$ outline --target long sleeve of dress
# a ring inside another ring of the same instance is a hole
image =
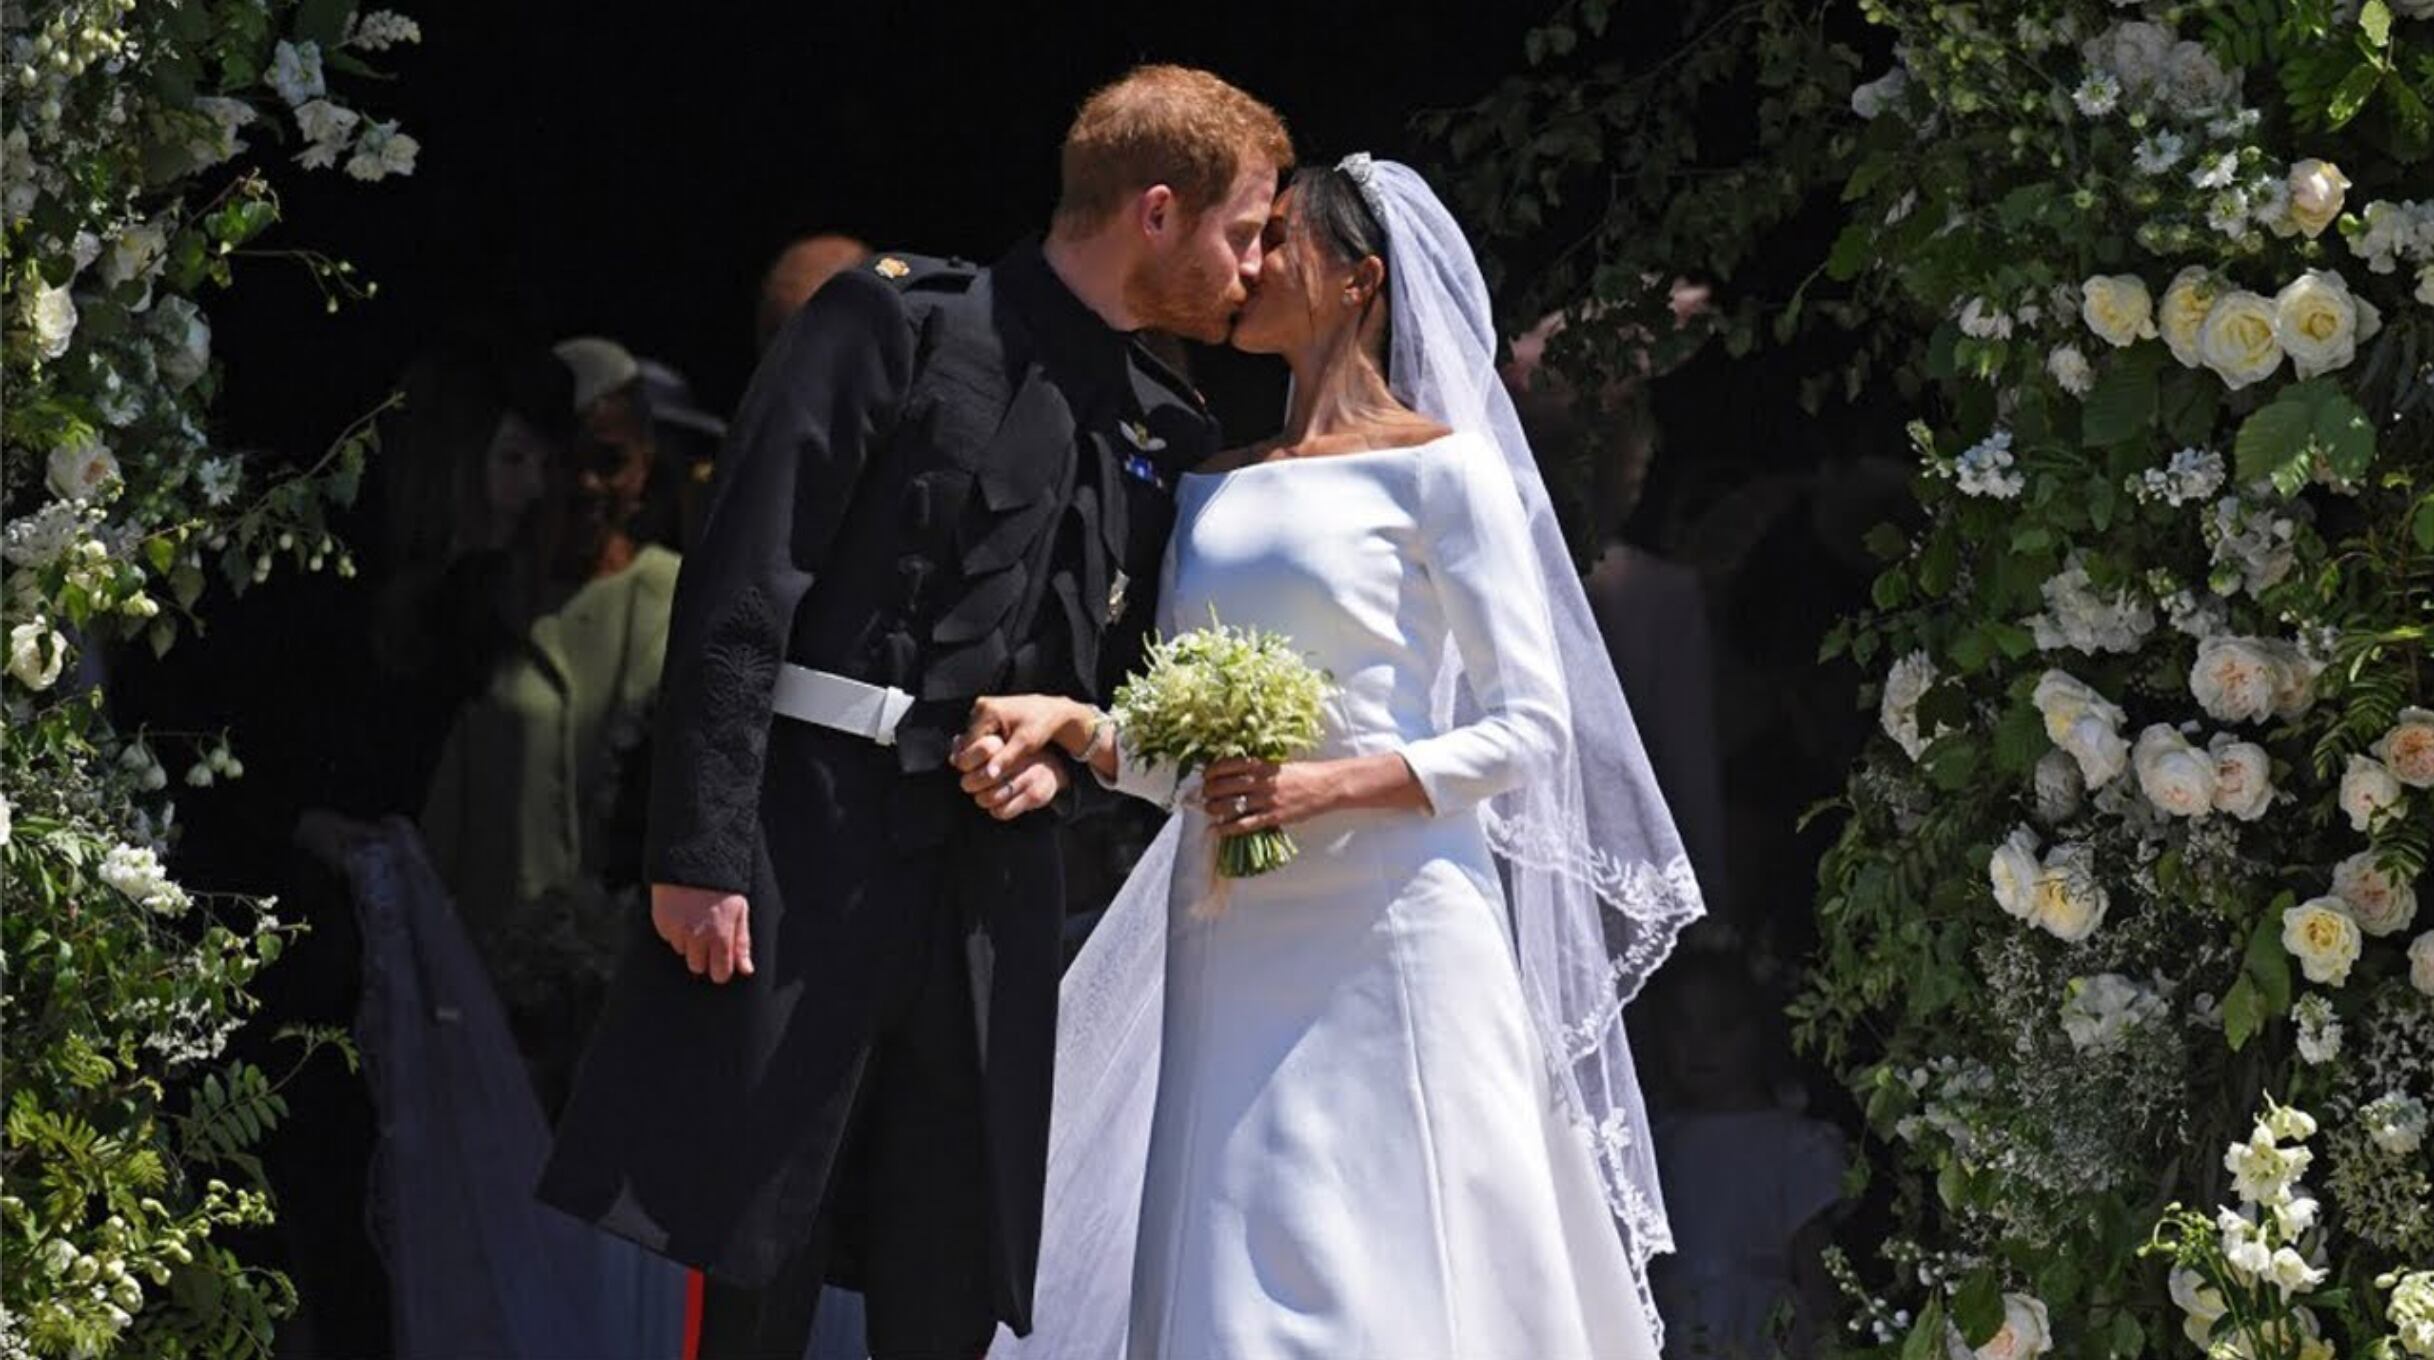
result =
[[[647,866],[651,881],[746,892],[752,879],[773,682],[785,658],[798,603],[820,573],[866,463],[896,418],[913,366],[915,330],[898,292],[874,276],[851,270],[825,286],[778,337],[755,373],[729,435],[701,540],[687,555],[674,599],[653,756]]]
[[[1461,439],[1429,458],[1423,472],[1420,527],[1425,542],[1423,566],[1435,590],[1480,716],[1463,726],[1407,744],[1401,751],[1438,816],[1460,813],[1521,784],[1550,765],[1568,739],[1568,710],[1557,662],[1558,652],[1523,506],[1495,448]]]

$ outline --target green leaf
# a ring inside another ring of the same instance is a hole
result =
[[[2106,447],[2123,442],[2154,424],[2158,407],[2158,376],[2164,352],[2159,345],[2141,344],[2117,353],[2107,362],[2083,405],[2082,440],[2087,447]]]
[[[1946,1347],[1946,1325],[1943,1301],[1940,1296],[1931,1298],[1919,1314],[1901,1349],[1901,1360],[1942,1360]]]
[[[2359,13],[2357,21],[2362,35],[2373,48],[2381,50],[2389,45],[2393,15],[2385,0],[2366,0]]]
[[[2326,126],[2328,130],[2338,130],[2354,119],[2363,109],[2385,74],[2380,66],[2370,60],[2362,62],[2351,70],[2335,89],[2326,105]]]
[[[1874,242],[1874,233],[1864,222],[1849,223],[1838,235],[1827,258],[1826,273],[1835,281],[1846,282],[1856,277],[1868,261]]]
[[[2000,1332],[2005,1320],[2004,1298],[2000,1280],[1991,1268],[1981,1268],[1970,1275],[1952,1298],[1952,1316],[1968,1345],[1973,1349],[1990,1341]]]
[[[1908,538],[1897,526],[1889,522],[1880,522],[1869,529],[1863,538],[1863,546],[1880,561],[1890,562],[1899,560],[1908,553]]]
[[[2412,536],[2416,545],[2421,551],[2434,552],[2434,496],[2429,496],[2416,507],[2412,520]]]
[[[2313,413],[2303,401],[2292,399],[2299,389],[2294,388],[2272,403],[2254,411],[2242,424],[2233,442],[2238,479],[2243,484],[2267,479],[2294,492],[2305,481],[2308,441],[2313,425]]]
[[[2178,373],[2164,384],[2163,418],[2166,431],[2180,446],[2206,445],[2213,432],[2220,405],[2221,385],[2210,371],[2199,370]]]
[[[2356,480],[2364,476],[2374,457],[2375,439],[2373,425],[2363,410],[2347,396],[2336,389],[2329,389],[2319,395],[2311,425],[2311,440],[2325,455],[2333,473],[2344,480]]]
[[[2269,912],[2262,917],[2250,937],[2243,961],[2244,977],[2256,984],[2267,1016],[2286,1015],[2292,1003],[2292,984],[2289,955],[2282,945],[2279,912]]]
[[[2254,981],[2243,975],[2232,987],[2223,1000],[2223,1011],[2226,1039],[2232,1051],[2238,1052],[2261,1030],[2265,1019],[2265,999]]]
[[[2127,1308],[2116,1310],[2110,1329],[2109,1352],[2112,1357],[2136,1357],[2146,1350],[2146,1338],[2143,1326],[2133,1311]]]

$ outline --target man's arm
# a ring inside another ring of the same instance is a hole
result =
[[[888,284],[859,271],[839,276],[793,319],[765,355],[742,402],[721,460],[702,539],[686,558],[675,595],[656,724],[645,866],[663,939],[672,933],[662,903],[673,906],[681,938],[668,941],[700,970],[723,975],[722,960],[691,947],[703,933],[723,938],[740,930],[741,896],[751,887],[773,682],[786,655],[796,607],[822,569],[869,456],[892,425],[911,376],[915,331],[900,297]],[[733,966],[749,972],[748,943],[737,950]]]

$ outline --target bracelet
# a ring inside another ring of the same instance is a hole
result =
[[[1114,718],[1103,711],[1094,710],[1094,719],[1089,738],[1084,747],[1074,758],[1079,763],[1086,765],[1091,763],[1103,745],[1112,739],[1116,726]]]

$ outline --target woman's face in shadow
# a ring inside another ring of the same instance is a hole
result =
[[[556,451],[547,437],[513,412],[503,415],[494,429],[484,460],[484,504],[487,514],[479,538],[482,547],[498,549],[510,543],[547,494]]]

